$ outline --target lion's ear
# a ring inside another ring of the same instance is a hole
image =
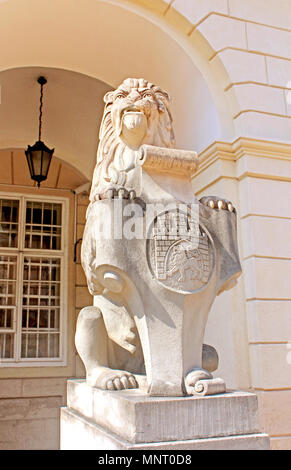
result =
[[[158,110],[161,112],[165,112],[166,110],[166,108],[164,104],[160,99],[158,102]]]
[[[155,95],[157,100],[158,106],[159,111],[162,112],[166,112],[166,111],[168,108],[170,97],[167,92],[165,92],[161,90],[159,90]]]
[[[106,104],[108,104],[108,103],[113,101],[113,92],[111,91],[112,92],[108,92],[105,94],[103,99]]]

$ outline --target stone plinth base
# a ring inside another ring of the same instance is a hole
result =
[[[61,449],[96,450],[123,450],[128,449],[149,450],[248,449],[269,449],[269,437],[258,430],[257,399],[255,395],[247,392],[229,392],[225,394],[202,397],[150,397],[139,390],[129,390],[111,392],[93,389],[86,384],[84,380],[68,380],[68,407],[61,409]]]

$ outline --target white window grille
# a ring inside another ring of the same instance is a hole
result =
[[[39,365],[65,361],[64,334],[66,307],[66,244],[64,226],[67,226],[66,200],[39,199],[23,195],[16,196],[12,198],[4,197],[0,195],[0,366],[23,365]]]

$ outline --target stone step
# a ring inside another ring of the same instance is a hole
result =
[[[89,387],[83,379],[70,379],[68,383],[68,395],[67,408],[63,411],[64,415],[84,418],[90,425],[100,427],[106,432],[112,433],[127,442],[133,444],[197,440],[233,436],[255,435],[259,433],[257,401],[256,395],[248,392],[240,391],[229,391],[223,394],[201,397],[151,397],[141,390],[105,391]]]
[[[269,450],[269,439],[268,435],[261,433],[249,434],[221,437],[170,441],[160,442],[140,443],[134,444],[124,440],[110,432],[103,429],[98,425],[87,418],[68,408],[61,408],[61,432],[60,449],[63,450],[127,450],[154,451],[165,450],[169,451],[196,450]],[[147,459],[143,463],[156,463],[154,459],[160,456],[148,453],[143,456],[138,456],[139,459]]]

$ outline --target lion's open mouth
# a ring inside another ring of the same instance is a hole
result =
[[[131,129],[140,127],[144,126],[145,121],[146,117],[144,113],[139,111],[130,109],[126,109],[122,114],[122,120],[124,125],[129,129]]]

